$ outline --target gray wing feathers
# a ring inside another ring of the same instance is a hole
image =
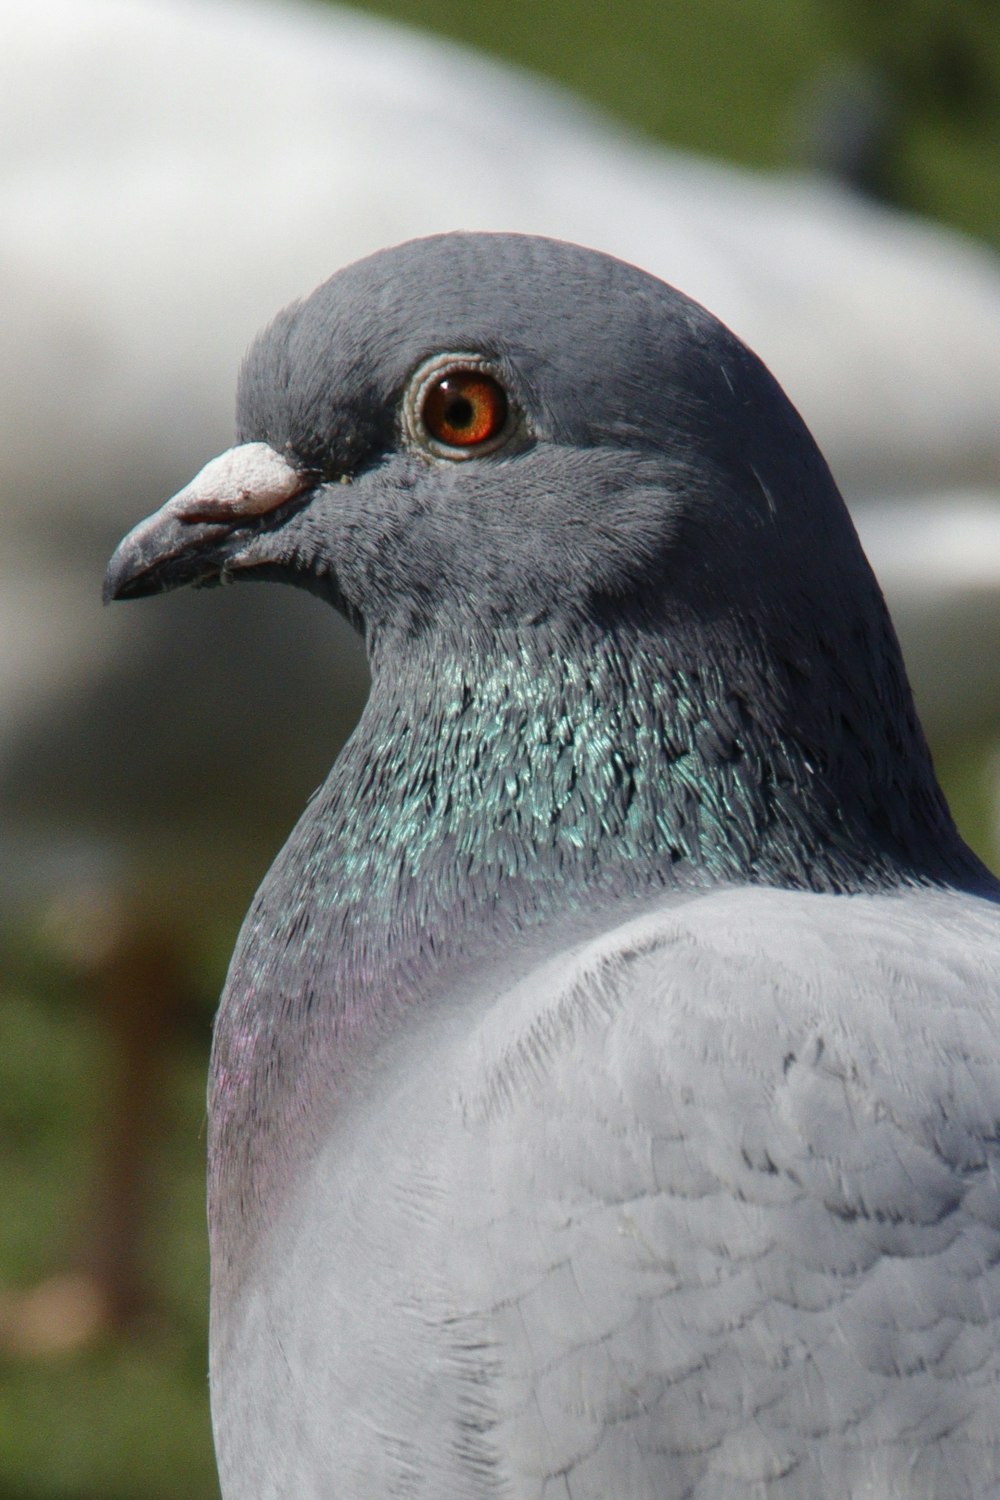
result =
[[[251,1458],[232,1482],[263,1497],[395,1495],[425,1500],[981,1500],[1000,1496],[1000,1030],[996,992],[998,909],[984,901],[933,893],[843,898],[736,889],[673,902],[585,947],[554,957],[515,986],[479,979],[397,1039],[335,1127],[273,1232],[264,1314],[249,1296],[214,1338],[232,1424]]]
[[[537,1486],[514,1493],[595,1497],[985,1496],[1000,1492],[1000,1050],[995,970],[998,911],[988,903],[936,893],[844,898],[736,890],[677,905],[613,933],[573,961],[539,970],[479,1026],[461,1097],[476,1178],[465,1187],[483,1287],[468,1286],[470,1304],[481,1298],[501,1356],[496,1444]],[[487,1299],[497,1283],[511,1288],[500,1305]]]

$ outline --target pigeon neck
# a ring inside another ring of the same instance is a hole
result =
[[[288,1173],[289,1136],[308,1152],[312,1120],[318,1140],[352,1056],[463,967],[511,949],[552,921],[660,890],[752,881],[803,889],[853,891],[907,882],[973,883],[977,867],[952,828],[912,713],[877,736],[850,730],[851,716],[908,690],[890,679],[864,682],[817,719],[796,703],[793,667],[765,672],[751,642],[695,640],[595,630],[584,651],[550,633],[513,636],[486,654],[428,644],[374,674],[372,694],[358,727],[261,887],[238,942],[217,1026],[213,1069],[212,1156],[228,1180],[213,1179],[213,1223],[227,1225],[270,1197],[268,1172]],[[814,704],[834,690],[815,661],[805,701]],[[219,1208],[235,1192],[242,1208]],[[228,1256],[215,1244],[220,1269]]]
[[[906,882],[978,885],[983,872],[959,838],[936,781],[887,614],[875,620],[885,637],[862,654],[843,642],[800,641],[798,651],[778,651],[732,621],[675,620],[668,628],[592,629],[587,637],[532,626],[477,650],[473,630],[451,644],[432,639],[421,648],[393,653],[383,672],[376,667],[371,701],[356,735],[331,775],[320,816],[388,874],[399,903],[415,910],[444,886],[443,909],[451,910],[455,860],[463,862],[470,905],[505,904],[519,925],[547,904],[537,890],[558,875],[557,903],[564,907],[569,885],[618,893],[654,887],[752,881],[802,889],[849,892]],[[854,678],[845,678],[844,660],[852,658]]]

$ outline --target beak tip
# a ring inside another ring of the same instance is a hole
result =
[[[101,593],[102,601],[102,605],[106,607],[113,602],[117,601],[123,597],[122,593],[116,579],[113,578],[109,572],[104,579]]]
[[[105,607],[121,597],[121,569],[119,565],[119,554],[117,550],[109,562],[102,585],[102,603]]]
[[[143,557],[133,543],[133,533],[129,533],[118,546],[108,562],[102,588],[102,602],[106,606],[112,602],[133,597],[140,591],[136,586],[143,573]]]

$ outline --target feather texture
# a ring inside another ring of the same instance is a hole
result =
[[[266,1312],[257,1291],[215,1355],[228,1371],[216,1420],[229,1430],[234,1493],[549,1497],[719,1500],[723,1497],[979,1497],[997,1493],[1000,1284],[996,912],[993,903],[937,892],[843,896],[729,888],[665,900],[612,932],[545,959],[510,988],[499,972],[440,999],[355,1084],[348,1107],[266,1241]]]

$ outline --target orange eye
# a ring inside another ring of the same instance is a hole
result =
[[[507,421],[508,403],[504,390],[493,376],[481,369],[459,370],[450,371],[428,385],[421,404],[421,419],[428,434],[433,440],[450,447],[469,449],[488,442],[502,432]]]

